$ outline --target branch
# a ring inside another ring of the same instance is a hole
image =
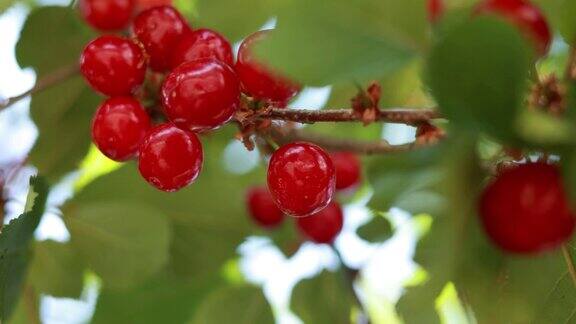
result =
[[[31,95],[41,92],[70,78],[78,72],[78,67],[76,63],[56,70],[42,78],[38,80],[34,86],[30,89],[21,94],[11,97],[0,100],[0,111]]]
[[[289,109],[273,108],[267,111],[263,111],[258,117],[261,119],[265,119],[289,121],[308,124],[319,122],[362,122],[361,117],[356,114],[352,109],[331,109],[319,110]],[[392,123],[398,123],[416,126],[421,123],[430,121],[432,119],[440,118],[440,114],[436,110],[418,109],[386,109],[380,111],[377,121]]]
[[[347,139],[340,139],[318,134],[315,134],[296,129],[284,129],[277,127],[270,127],[270,135],[274,141],[281,145],[297,141],[304,141],[314,143],[330,151],[349,151],[367,155],[408,151],[419,146],[414,143],[399,145],[390,145],[387,141],[383,140],[371,142]]]
[[[562,252],[570,275],[574,285],[576,286],[576,268],[573,261],[569,248],[567,244],[563,244],[562,247]]]

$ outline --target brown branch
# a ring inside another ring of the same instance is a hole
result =
[[[21,94],[11,97],[0,100],[0,111],[33,94],[38,93],[50,88],[55,85],[68,79],[75,75],[79,71],[77,64],[73,64],[56,70],[42,78],[38,80],[34,86],[30,89]]]
[[[308,124],[319,122],[362,122],[363,120],[351,109],[332,109],[316,110],[294,109],[288,109],[272,108],[259,114],[257,118],[264,119],[290,121]],[[379,115],[376,120],[381,122],[406,124],[415,126],[424,122],[428,122],[432,119],[440,118],[440,114],[436,110],[420,109],[386,109],[380,111]]]
[[[296,129],[284,129],[277,127],[270,127],[270,135],[274,141],[281,145],[293,142],[300,141],[312,142],[330,151],[349,151],[367,155],[389,153],[408,151],[418,146],[414,143],[410,143],[401,145],[392,145],[384,140],[370,142],[350,139],[341,139],[323,135],[306,132]]]

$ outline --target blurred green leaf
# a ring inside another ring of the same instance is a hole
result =
[[[199,305],[198,309],[193,318],[189,323],[198,324],[219,324],[224,323],[247,324],[251,324],[255,323],[262,324],[274,323],[274,317],[270,307],[260,288],[249,286],[234,286],[232,287],[225,287],[213,292]]]
[[[562,36],[567,43],[571,44],[575,44],[576,40],[576,22],[574,18],[576,15],[576,2],[571,0],[563,0],[561,5],[559,7],[559,22],[558,27]]]
[[[71,243],[87,262],[92,269],[103,279],[104,286],[113,289],[125,289],[136,285],[155,274],[166,265],[169,257],[170,231],[170,226],[164,215],[152,206],[145,203],[134,204],[134,203],[103,202],[75,206],[73,213],[68,213],[65,221],[71,234]]]
[[[576,314],[576,287],[569,273],[566,272],[558,278],[556,282],[548,294],[545,295],[542,307],[538,307],[538,312],[533,322],[534,323],[572,323]]]
[[[441,150],[437,147],[403,153],[379,156],[370,161],[367,180],[371,182],[374,193],[368,205],[374,210],[386,212],[393,207],[400,207],[412,213],[432,213],[443,207],[443,198],[434,190],[442,175],[436,167],[436,161],[440,156]]]
[[[528,110],[524,110],[519,113],[516,123],[516,128],[519,135],[525,140],[531,143],[548,146],[553,145],[572,144],[576,143],[576,133],[571,123],[565,119],[557,117],[547,113],[543,112]]]
[[[390,238],[393,232],[392,230],[392,226],[388,219],[378,213],[376,213],[369,222],[363,225],[358,228],[357,233],[359,237],[365,240],[373,243],[382,242]]]
[[[297,231],[295,222],[290,217],[286,217],[286,218],[281,226],[264,232],[263,234],[269,237],[276,246],[282,251],[284,255],[288,258],[294,255],[299,249],[303,240],[303,239],[299,232]]]
[[[360,81],[369,78],[380,78],[396,71],[407,64],[417,55],[423,52],[428,46],[427,23],[425,17],[425,0],[408,0],[400,2],[395,0],[362,0],[353,2],[344,0],[321,0],[317,1],[295,0],[280,11],[278,17],[278,27],[274,33],[256,49],[267,62],[296,79],[310,85],[322,85],[338,82]]]
[[[39,292],[56,297],[60,297],[79,298],[82,292],[83,286],[83,280],[85,265],[71,245],[48,240],[48,241],[37,242],[34,247],[34,255],[30,267],[30,279],[31,283]]]
[[[9,319],[18,301],[31,257],[32,253],[30,243],[33,238],[34,231],[37,227],[44,212],[48,191],[48,187],[42,178],[36,177],[30,178],[30,187],[24,213],[17,218],[11,221],[8,225],[4,226],[0,234],[0,321],[5,321]]]
[[[233,137],[235,130],[232,126],[220,129],[217,133],[207,135],[202,138],[204,150],[204,164],[202,172],[197,180],[187,188],[175,193],[165,193],[157,190],[144,181],[135,166],[129,163],[114,171],[96,179],[83,188],[63,209],[67,219],[74,219],[79,209],[86,205],[93,206],[113,204],[123,206],[123,210],[129,210],[130,206],[147,206],[161,215],[166,215],[172,230],[169,268],[189,280],[200,281],[219,271],[224,263],[236,255],[236,248],[247,236],[255,232],[257,227],[252,224],[247,214],[244,199],[245,189],[256,183],[261,183],[265,178],[262,167],[244,175],[231,174],[224,169],[223,154],[225,147]],[[126,212],[109,216],[114,222],[126,222]],[[123,267],[123,260],[117,259],[113,267]],[[137,212],[130,211],[134,218],[138,218]],[[226,199],[223,204],[220,198]],[[127,239],[136,234],[130,234]]]
[[[269,20],[275,18],[281,3],[286,2],[285,0],[197,0],[196,9],[197,19],[192,19],[192,26],[198,25],[216,30],[224,35],[232,42],[238,41],[258,30]]]
[[[351,321],[351,311],[355,301],[350,289],[347,285],[347,281],[342,272],[333,273],[328,271],[324,271],[314,278],[301,280],[294,288],[291,299],[291,307],[295,314],[306,324],[322,324],[326,323],[337,324],[349,324]]]
[[[101,291],[92,321],[95,324],[101,324],[155,323],[176,324],[183,323],[191,317],[199,303],[202,302],[208,292],[218,285],[218,281],[214,279],[192,284],[186,282],[168,273],[161,273],[141,285],[130,290],[120,291],[114,291],[105,289]]]
[[[471,131],[481,131],[505,140],[514,140],[515,136],[513,127],[515,116],[521,105],[527,84],[528,69],[530,61],[530,51],[522,35],[512,25],[491,17],[483,17],[469,21],[455,29],[439,41],[433,49],[429,60],[428,79],[431,90],[442,112],[451,122],[454,127]]]
[[[39,137],[29,157],[30,160],[49,181],[56,181],[63,175],[75,169],[88,150],[90,141],[90,122],[93,114],[101,99],[87,86],[80,76],[75,76],[32,96],[31,115],[39,130]],[[31,67],[36,71],[38,80],[54,73],[65,73],[62,71],[73,69],[85,44],[95,35],[79,17],[78,13],[70,8],[48,6],[33,10],[26,20],[16,47],[16,56],[21,67]]]

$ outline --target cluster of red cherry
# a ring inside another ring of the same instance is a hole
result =
[[[517,163],[500,171],[482,194],[479,205],[479,212],[484,227],[489,237],[501,248],[506,251],[523,254],[535,253],[555,248],[571,238],[576,224],[576,219],[565,191],[560,170],[557,165],[546,162]],[[548,23],[539,8],[527,0],[485,0],[479,2],[474,11],[475,15],[492,14],[512,23],[529,39],[539,57],[545,56],[550,48],[552,36]],[[444,4],[442,0],[428,0],[428,13],[430,21],[436,24],[444,14]]]
[[[202,146],[196,134],[215,129],[229,121],[238,109],[242,93],[256,101],[283,107],[298,93],[300,86],[257,61],[251,53],[254,44],[265,37],[269,31],[260,31],[246,38],[240,46],[236,62],[229,42],[217,32],[207,29],[192,30],[183,17],[172,6],[157,6],[138,13],[132,23],[132,39],[112,35],[100,36],[87,45],[80,57],[81,72],[89,84],[97,91],[110,97],[101,104],[94,117],[92,127],[92,139],[103,154],[116,161],[125,161],[137,157],[140,174],[151,184],[162,191],[175,191],[193,182],[201,172],[203,157]],[[299,226],[309,238],[317,242],[330,243],[340,231],[343,221],[341,207],[332,200],[335,189],[344,189],[356,185],[360,176],[360,162],[354,154],[343,152],[330,155],[314,144],[300,142],[283,146],[272,155],[268,173],[268,185],[270,189],[258,188],[249,191],[249,209],[255,221],[265,227],[273,227],[282,221],[284,213],[298,217],[316,215],[298,220]],[[131,21],[129,9],[119,6],[126,0],[82,0],[80,8],[88,23],[99,29],[122,29]],[[156,78],[166,72],[159,91],[162,114],[167,121],[153,127],[149,114],[135,95],[143,83]],[[113,3],[103,9],[96,4]],[[111,10],[106,14],[97,10]]]

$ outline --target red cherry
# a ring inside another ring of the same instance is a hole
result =
[[[181,64],[187,62],[202,58],[212,58],[217,59],[233,67],[233,55],[230,43],[221,35],[214,31],[207,29],[199,29],[182,37],[174,49],[171,58],[171,67],[175,68]]]
[[[139,163],[139,170],[144,179],[160,190],[170,192],[178,190],[186,186],[195,180],[198,176],[201,170],[203,161],[203,153],[202,146],[198,138],[194,133],[178,128],[171,124],[167,123],[155,127],[149,132],[140,148]]]
[[[86,22],[96,29],[103,31],[113,31],[125,28],[128,24],[131,18],[135,5],[134,0],[79,0],[79,9],[82,16]]]
[[[81,55],[80,60],[80,66],[81,72],[89,84],[96,90],[108,96],[115,96],[130,95],[144,80],[146,69],[146,63],[145,56],[141,48],[131,41],[122,37],[114,36],[100,36],[87,45]]]
[[[329,204],[335,190],[336,178],[334,165],[328,154],[321,148],[313,144],[302,142],[298,142],[285,145],[280,148],[272,155],[268,169],[268,187],[277,205],[283,212],[296,217],[305,216],[319,211]]]
[[[170,6],[159,6],[151,8],[140,13],[135,19],[133,25],[133,32],[138,39],[143,45],[150,58],[150,67],[156,71],[166,71],[170,66],[169,58],[175,46],[183,35],[191,31],[186,21],[177,10]]]
[[[252,48],[255,44],[265,38],[269,31],[259,31],[246,38],[242,43],[239,49],[237,62],[235,68],[242,85],[244,91],[257,99],[270,100],[284,105],[293,97],[298,93],[301,87],[294,82],[274,71],[264,64],[253,57]]]
[[[491,13],[499,15],[509,20],[521,29],[521,31],[527,35],[534,45],[537,52],[540,56],[544,56],[548,51],[551,45],[552,37],[547,21],[539,8],[527,0],[486,0],[480,3],[476,9],[476,13],[481,14],[489,14]]]
[[[575,224],[575,218],[570,208],[568,199],[564,190],[560,173],[556,166],[542,163],[530,163],[503,170],[499,176],[485,189],[480,202],[480,214],[486,232],[497,245],[506,251],[525,254],[537,252],[553,248],[568,240],[573,232]]]
[[[427,9],[428,19],[431,23],[435,23],[439,20],[441,16],[444,11],[444,5],[443,0],[428,0],[427,5]]]
[[[94,117],[92,124],[92,139],[101,152],[112,160],[119,161],[125,161],[136,155],[141,144],[150,126],[150,120],[148,115],[138,101],[131,97],[114,97],[108,99],[100,105]]]
[[[247,195],[247,203],[250,215],[256,223],[264,227],[272,228],[277,226],[284,220],[284,214],[277,206],[274,202],[271,195],[266,187],[261,186],[259,187],[254,187],[248,190]]]
[[[349,152],[335,152],[330,155],[334,164],[336,172],[336,190],[342,190],[351,188],[359,184],[361,173],[361,163],[357,156],[353,153]]]
[[[335,202],[331,202],[327,207],[318,212],[308,216],[297,219],[297,227],[304,235],[314,242],[319,244],[324,243],[328,244],[333,242],[343,228],[343,213],[339,204]]]
[[[171,72],[166,78],[162,86],[161,95],[162,102],[166,116],[179,127],[195,131],[203,131],[219,127],[230,119],[238,108],[240,95],[239,84],[236,76],[231,68],[218,60],[206,58],[184,63]]]

